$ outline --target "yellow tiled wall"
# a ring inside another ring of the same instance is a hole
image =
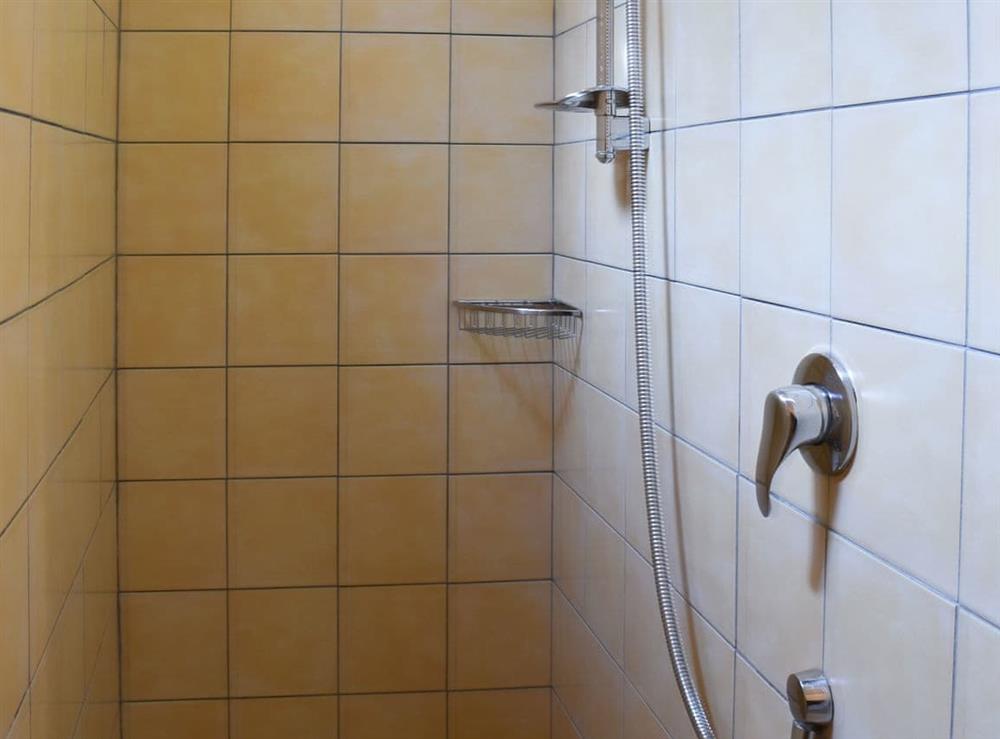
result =
[[[115,156],[118,45],[117,4],[105,0],[0,0],[0,735],[21,739],[32,737],[107,739],[119,736],[115,456],[114,320],[115,286]]]
[[[552,414],[551,347],[536,342],[477,338],[459,332],[450,299],[544,297],[552,290],[552,119],[530,105],[552,95],[552,2],[439,0],[123,0],[119,167],[119,444],[123,726],[127,739],[165,737],[347,739],[549,737]]]

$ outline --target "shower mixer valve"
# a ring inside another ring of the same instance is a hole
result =
[[[758,505],[765,518],[770,512],[770,492],[774,476],[782,462],[796,450],[800,451],[813,469],[829,475],[841,473],[850,465],[856,449],[858,432],[858,409],[856,395],[850,373],[834,358],[828,354],[813,353],[804,358],[796,370],[792,385],[771,391],[765,401],[763,424],[756,466],[755,480]]]

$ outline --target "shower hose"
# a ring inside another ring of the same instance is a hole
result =
[[[627,64],[629,96],[629,178],[631,197],[631,238],[633,261],[633,281],[637,390],[643,481],[656,593],[664,633],[673,670],[687,713],[698,739],[716,739],[701,697],[691,675],[679,626],[671,587],[670,558],[665,543],[654,421],[648,301],[646,280],[647,262],[647,152],[644,142],[646,138],[641,5],[642,0],[628,0],[626,10]]]

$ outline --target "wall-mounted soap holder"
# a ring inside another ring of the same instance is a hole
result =
[[[460,329],[486,335],[516,338],[572,340],[579,335],[583,315],[581,310],[564,302],[555,300],[454,300],[454,305],[458,308]]]

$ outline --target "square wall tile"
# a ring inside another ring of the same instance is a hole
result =
[[[859,436],[856,455],[849,472],[840,480],[831,480],[830,521],[834,529],[951,596],[957,594],[962,480],[963,350],[953,347],[858,326],[834,322],[832,348],[854,375],[864,430]]]
[[[1000,214],[995,206],[1000,199],[1000,145],[995,134],[1000,123],[1000,93],[990,93],[970,96],[969,248],[968,343],[979,348],[1000,352],[1000,299],[998,295],[1000,268]]]
[[[550,739],[550,721],[551,691],[548,687],[539,689],[459,692],[449,694],[449,739]]]
[[[123,144],[118,147],[118,253],[224,253],[226,249],[227,148],[225,144]]]
[[[552,143],[553,119],[551,112],[535,109],[524,101],[545,101],[552,96],[552,40],[547,38],[530,38],[463,36],[452,38],[452,80],[451,133],[453,141],[465,143]],[[484,104],[483,94],[490,96],[490,104]]]
[[[336,585],[338,553],[337,525],[338,489],[337,480],[330,478],[231,480],[228,487],[228,513],[229,585],[235,588],[256,587],[319,586]]]
[[[1000,46],[996,43],[1000,35],[1000,7],[991,0],[970,0],[969,5],[970,80],[972,89],[1000,85]]]
[[[216,366],[225,364],[226,265],[224,256],[121,257],[118,263],[118,362],[122,367]]]
[[[33,57],[34,23],[35,8],[34,3],[4,3],[0,13],[0,106],[23,113],[31,113],[33,71],[32,66]]]
[[[225,476],[225,459],[226,413],[225,396],[226,378],[224,369],[198,370],[146,370],[122,371],[118,373],[119,475],[122,480],[187,479]]]
[[[336,739],[338,720],[338,698],[334,696],[241,699],[231,702],[233,739],[276,739],[280,737],[293,736],[297,739]]]
[[[960,343],[965,338],[966,254],[967,101],[961,97],[945,98],[839,110],[833,120],[833,158],[836,163],[833,180],[832,310],[835,316]],[[859,6],[876,7],[874,3],[854,3]],[[920,7],[933,7],[938,3],[923,3]],[[897,3],[881,3],[894,8]]]
[[[552,368],[546,364],[526,364],[522,365],[476,365],[454,366],[450,368],[450,416],[449,427],[450,449],[449,471],[454,472],[496,472],[545,470],[552,464]]]
[[[748,116],[829,106],[831,100],[831,69],[832,61],[830,25],[830,5],[816,0],[752,0],[742,4],[740,14],[741,48],[741,115]]]
[[[123,34],[121,49],[122,76],[120,114],[120,136],[123,141],[221,141],[227,138],[227,119],[229,72],[229,34],[222,32],[153,32]]]
[[[408,256],[346,256],[341,258],[342,361],[346,364],[390,364],[446,362],[448,349],[447,323],[444,319],[448,306],[448,259],[444,256],[412,255]]]
[[[475,581],[545,579],[551,577],[552,475],[547,474],[453,476],[449,481],[449,538],[448,576],[450,581]]]
[[[165,592],[121,594],[122,696],[124,700],[146,700],[221,697],[227,693],[226,596],[224,592]]]
[[[226,584],[226,490],[224,481],[121,483],[119,495],[119,575],[121,591],[176,590],[190,590],[206,588],[224,588]]]
[[[337,257],[322,255],[235,256],[229,258],[229,331],[229,363],[233,365],[257,365],[332,364],[337,361],[338,300]]]
[[[537,299],[550,294],[552,289],[552,256],[541,255],[455,255],[450,258],[450,287],[449,296],[453,301],[457,299]],[[503,336],[492,336],[461,330],[458,308],[451,304],[449,308],[450,324],[450,358],[452,362],[494,362],[549,361],[552,355],[551,342]]]
[[[123,31],[176,30],[229,30],[230,0],[123,0],[121,7],[121,26]]]
[[[0,162],[4,165],[0,169],[0,321],[25,307],[28,302],[28,280],[30,213],[30,122],[26,119],[0,113]]]
[[[457,146],[452,148],[451,165],[451,217],[450,243],[452,252],[549,252],[552,248],[552,150],[547,146]]]
[[[230,477],[244,477],[333,475],[337,473],[337,367],[271,367],[230,369],[228,383],[228,460]]]
[[[343,54],[343,103],[344,117],[341,136],[344,141],[431,142],[444,142],[448,140],[449,74],[449,36],[438,35],[345,34]],[[407,100],[405,114],[400,109],[399,100]]]
[[[833,103],[838,104],[911,97],[964,89],[967,83],[967,44],[966,5],[948,0],[929,0],[915,4],[900,0],[855,2],[848,0],[832,0],[833,47]]]
[[[340,696],[341,714],[340,739],[394,739],[403,735],[409,739],[443,739],[447,732],[447,695],[443,692],[424,693],[402,693]]]
[[[996,482],[1000,469],[1000,463],[995,452],[998,433],[996,421],[1000,406],[996,397],[996,389],[1000,380],[1000,358],[971,351],[966,356],[965,416],[961,546],[962,552],[960,601],[996,623],[1000,622],[1000,590],[997,586],[997,564],[1000,560],[1000,498],[996,494]]]
[[[389,691],[442,690],[445,686],[446,662],[447,596],[443,585],[346,588],[341,592],[340,663],[341,691],[347,693]]]
[[[29,573],[28,515],[23,513],[8,527],[0,538],[0,591],[4,596],[0,604],[0,616],[5,624],[4,637],[0,644],[0,669],[4,678],[0,683],[0,725],[9,726],[29,685],[29,596]]]
[[[453,33],[471,34],[480,33],[549,36],[553,34],[553,0],[514,0],[503,3],[485,3],[478,0],[456,0],[453,11],[452,28]]]
[[[337,208],[339,180],[338,147],[332,144],[235,144],[230,147],[231,157],[229,195],[229,252],[335,252],[337,248],[338,216]]]
[[[28,423],[29,416],[27,395],[29,386],[28,339],[28,318],[20,317],[0,326],[0,527],[5,527],[29,494],[28,472]]]
[[[226,739],[229,735],[228,700],[217,700],[133,702],[122,703],[122,736],[126,739],[171,739],[180,735],[191,739]]]
[[[311,588],[305,589],[249,590],[229,591],[229,661],[230,691],[233,696],[264,696],[324,694],[337,692],[337,637],[338,593],[336,588]]]
[[[740,123],[729,123],[678,131],[676,142],[676,277],[686,282],[731,292],[739,291],[740,211]]]
[[[342,437],[340,451],[341,473],[345,475],[423,474],[439,473],[446,471],[448,389],[446,368],[442,366],[342,367],[340,392]]]
[[[444,582],[446,574],[446,550],[448,506],[445,477],[383,477],[379,478],[343,478],[340,506],[341,526],[341,582],[345,585],[363,585]]]
[[[339,93],[340,35],[335,33],[239,33],[233,35],[230,122],[230,135],[233,140],[302,141],[336,141],[339,133]]]
[[[782,304],[827,313],[830,305],[831,192],[831,117],[829,111],[742,122],[740,153],[741,289],[744,295]]]
[[[834,535],[829,543],[825,640],[825,672],[839,676],[837,688],[838,732],[845,736],[901,734],[914,739],[938,739],[950,732],[954,640],[956,611],[954,605]],[[899,694],[921,696],[906,712],[890,717],[883,711],[886,701]]]
[[[527,687],[548,685],[550,680],[550,635],[551,595],[549,581],[455,585],[449,586],[449,688],[453,690],[480,688]]]
[[[341,5],[343,0],[232,0],[232,23],[234,29],[243,30],[334,31],[340,29]]]
[[[978,739],[989,736],[1000,717],[991,686],[995,677],[996,667],[1000,662],[1000,629],[965,611],[958,611],[958,643],[956,659],[956,675],[953,735],[956,739]]]
[[[426,32],[449,33],[451,6],[450,0],[427,0],[417,3],[406,0],[344,0],[344,31],[412,32]]]
[[[723,0],[719,2],[699,3],[677,3],[674,9],[674,31],[666,47],[673,47],[672,58],[665,63],[673,65],[676,102],[676,125],[687,125],[735,118],[739,112],[739,95],[740,3],[735,0]]]
[[[343,252],[446,252],[448,247],[448,150],[446,146],[426,145],[342,145],[341,150],[341,248]]]

